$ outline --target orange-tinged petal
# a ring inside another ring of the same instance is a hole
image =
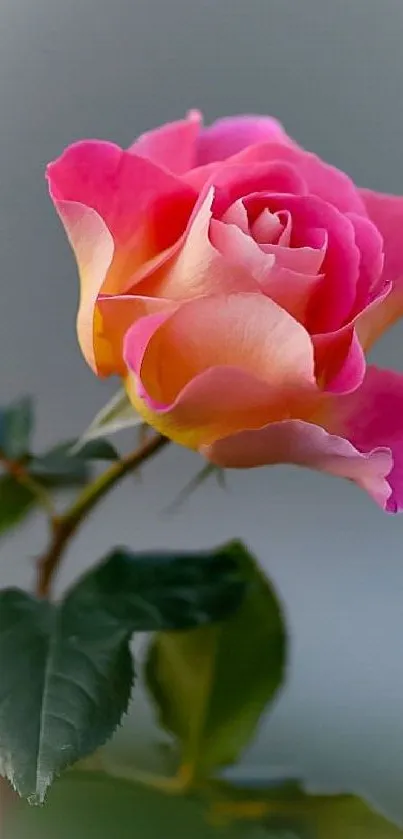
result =
[[[234,433],[245,427],[259,427],[269,420],[271,415],[287,410],[287,406],[279,400],[285,395],[270,389],[265,383],[237,368],[225,367],[215,367],[202,372],[194,378],[183,388],[174,402],[166,407],[158,408],[146,398],[140,382],[134,374],[129,375],[126,380],[127,392],[135,408],[148,424],[177,443],[193,449],[198,449],[201,445],[210,443],[224,435]]]
[[[206,297],[184,303],[172,314],[163,313],[142,319],[126,334],[124,354],[126,363],[132,375],[128,387],[135,406],[150,424],[177,441],[187,445],[197,445],[246,427],[258,427],[271,419],[279,419],[301,413],[303,404],[318,397],[314,374],[313,348],[309,335],[291,316],[269,299],[257,294],[234,294],[226,297]]]
[[[258,287],[246,259],[238,258],[229,262],[214,245],[211,234],[212,212],[212,205],[214,197],[214,189],[210,189],[195,210],[187,232],[184,237],[182,246],[173,253],[172,257],[166,260],[161,269],[154,270],[135,290],[146,295],[161,296],[176,300],[190,299],[202,295],[225,293],[236,291],[258,291]]]
[[[162,298],[155,298],[136,295],[131,296],[127,295],[111,296],[103,295],[98,298],[95,312],[94,327],[94,345],[97,362],[97,370],[99,375],[104,376],[115,374],[123,376],[126,374],[126,366],[123,359],[123,343],[126,332],[136,321],[145,316],[172,308],[172,302]]]
[[[85,141],[71,145],[55,162],[48,165],[47,174],[51,196],[75,253],[80,275],[81,293],[78,327],[80,345],[89,364],[98,372],[110,365],[109,350],[100,339],[101,322],[94,303],[100,293],[115,294],[124,293],[135,281],[135,274],[149,263],[149,271],[170,256],[173,247],[181,241],[197,197],[195,192],[174,175],[160,168],[149,160],[124,151],[114,144],[98,141]]]
[[[94,210],[79,203],[71,201],[57,201],[56,207],[63,220],[70,243],[75,253],[79,271],[80,285],[80,300],[77,318],[77,330],[80,347],[89,365],[97,372],[99,362],[102,367],[102,359],[98,362],[94,338],[96,327],[94,323],[94,317],[96,300],[103,281],[113,260],[114,248],[113,238],[102,219]]]
[[[217,366],[229,366],[236,367],[262,380],[272,387],[291,388],[300,388],[314,383],[314,369],[312,341],[305,329],[284,310],[270,299],[258,294],[242,294],[201,298],[187,302],[181,306],[159,326],[149,342],[144,355],[141,367],[141,378],[145,388],[152,398],[165,403],[173,401],[181,389],[195,376],[207,369]],[[132,330],[132,341],[136,341],[136,333],[141,334],[142,321]]]

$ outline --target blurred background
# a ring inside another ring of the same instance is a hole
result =
[[[116,388],[116,382],[97,382],[82,360],[75,339],[77,281],[73,258],[47,195],[43,175],[45,164],[73,140],[96,136],[128,145],[137,134],[164,121],[181,117],[190,106],[203,109],[207,122],[221,115],[242,112],[270,113],[279,117],[297,140],[348,172],[359,184],[386,191],[403,193],[403,106],[403,2],[397,0],[211,0],[2,0],[0,7],[0,239],[1,268],[0,349],[0,398],[3,403],[28,391],[38,396],[38,447],[79,434]],[[386,516],[357,488],[332,478],[285,468],[229,475],[226,493],[211,482],[191,497],[176,514],[167,515],[166,507],[201,465],[197,456],[173,447],[144,469],[141,482],[133,479],[106,501],[73,545],[59,582],[60,587],[118,542],[135,548],[209,546],[235,535],[246,540],[273,578],[285,603],[291,634],[291,658],[287,685],[239,771],[256,778],[281,768],[301,776],[310,784],[328,789],[347,788],[364,794],[393,816],[403,817],[403,549],[403,518]],[[45,538],[42,522],[34,520],[0,546],[0,585],[30,585],[34,558]],[[130,719],[111,749],[126,755],[134,743],[140,764],[152,767],[160,758],[151,708],[137,691]],[[392,331],[375,350],[376,362],[403,370],[403,326]]]

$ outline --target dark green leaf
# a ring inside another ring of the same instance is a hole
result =
[[[264,839],[262,828],[257,825],[232,825],[218,830],[206,820],[203,806],[199,802],[176,796],[170,796],[130,783],[113,779],[101,774],[80,773],[75,771],[64,776],[51,790],[45,808],[30,808],[23,802],[17,803],[10,815],[9,829],[3,839],[116,839],[197,839]]]
[[[230,614],[240,606],[245,592],[245,584],[237,560],[239,548],[234,542],[209,552],[149,552],[137,555],[125,549],[118,549],[111,552],[102,563],[83,578],[75,591],[75,603],[80,602],[80,608],[84,611],[100,605],[118,621],[127,623],[131,630],[144,632],[162,629],[181,629],[208,624]]]
[[[116,448],[107,440],[101,438],[97,439],[91,440],[81,446],[77,453],[76,457],[86,460],[93,460],[114,461],[119,459],[119,454]]]
[[[225,784],[216,784],[216,799],[212,805],[212,812],[214,816],[225,821],[247,821],[253,819],[265,826],[267,838],[277,835],[299,839],[398,839],[403,836],[403,831],[383,817],[375,812],[363,800],[351,795],[308,795],[297,782],[286,782],[281,784],[273,784],[265,789],[260,785],[254,789],[251,785],[243,788]]]
[[[58,607],[16,590],[5,590],[0,595],[0,668],[3,675],[0,684],[0,769],[22,796],[30,798],[34,802],[42,802],[49,784],[61,770],[94,750],[112,734],[127,707],[133,679],[132,664],[128,646],[129,634],[126,626],[122,627],[100,609],[85,614],[75,611],[73,595]]]
[[[0,478],[0,534],[2,534],[22,521],[31,511],[35,507],[36,500],[30,490],[15,480],[15,478],[9,475],[5,475]]]
[[[282,612],[274,591],[246,550],[238,545],[244,575],[249,583],[248,592],[239,610],[221,624],[183,633],[159,633],[151,644],[146,670],[148,686],[158,706],[161,724],[180,740],[183,761],[195,775],[206,775],[215,767],[234,762],[246,746],[254,733],[262,712],[275,695],[283,680],[286,657],[286,636]]]
[[[72,441],[58,445],[43,455],[32,458],[29,464],[29,473],[44,486],[57,487],[79,486],[84,484],[89,480],[90,474],[88,461],[95,460],[111,461],[119,459],[119,455],[114,446],[105,440],[100,439],[91,441],[82,446],[77,453],[74,453],[74,446]]]
[[[70,452],[71,446],[71,442],[58,445],[43,455],[34,457],[30,460],[28,468],[31,476],[40,482],[43,486],[52,487],[61,487],[80,486],[86,483],[89,478],[89,469],[85,459],[76,456],[72,456]]]
[[[0,409],[0,449],[7,459],[15,461],[23,458],[29,453],[30,439],[33,426],[34,417],[32,400],[28,397],[24,397],[6,408]]]
[[[239,605],[244,587],[228,547],[207,555],[146,554],[137,556],[122,550],[114,552],[81,579],[58,606],[13,589],[0,593],[0,768],[21,794],[35,802],[43,801],[48,786],[60,771],[92,752],[113,733],[128,705],[133,679],[133,671],[129,643],[132,633],[164,626],[193,626],[216,618]]]

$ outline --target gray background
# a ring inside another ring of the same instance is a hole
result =
[[[181,115],[190,105],[204,109],[208,121],[221,114],[246,111],[276,114],[298,140],[348,171],[360,184],[403,193],[402,135],[403,0],[112,0],[2,0],[0,8],[0,220],[1,290],[0,325],[1,401],[28,391],[38,395],[38,445],[80,432],[116,386],[95,381],[79,355],[74,334],[77,285],[73,260],[46,193],[42,172],[46,162],[77,137],[96,136],[127,144],[142,130]],[[163,509],[199,465],[198,457],[174,448],[144,470],[142,485],[133,481],[107,501],[75,543],[65,567],[61,584],[117,541],[134,547],[208,545],[236,534],[250,543],[272,574],[285,601],[292,634],[292,655],[287,688],[246,759],[249,772],[262,774],[268,765],[300,771],[309,782],[363,790],[391,813],[403,817],[403,673],[402,650],[403,616],[403,517],[388,518],[354,487],[334,479],[284,468],[232,475],[227,495],[212,484],[196,494],[176,516],[162,515]],[[43,525],[35,520],[0,548],[0,583],[30,583],[33,559],[44,541]],[[144,762],[150,761],[155,737],[145,705],[137,699],[132,715]],[[401,368],[403,332],[398,326],[376,350],[377,361]]]

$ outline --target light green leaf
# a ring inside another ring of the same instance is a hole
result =
[[[29,453],[30,439],[34,421],[33,404],[32,399],[28,397],[24,397],[6,408],[0,410],[0,450],[8,460],[15,461],[19,460],[25,457]]]
[[[207,554],[152,554],[136,555],[124,550],[114,551],[99,565],[88,572],[71,590],[60,604],[52,604],[15,589],[0,591],[0,772],[8,778],[21,795],[35,803],[43,801],[49,784],[63,769],[96,750],[114,732],[128,706],[133,680],[133,668],[128,644],[134,631],[144,631],[167,627],[197,626],[225,615],[239,606],[244,590],[238,567],[226,547]]]
[[[124,389],[120,389],[97,415],[78,441],[73,448],[73,453],[78,453],[83,445],[89,441],[108,436],[125,429],[136,427],[142,425],[144,421],[137,412],[129,400]]]
[[[216,767],[234,762],[248,744],[255,731],[262,712],[277,693],[284,676],[286,656],[286,635],[281,607],[271,586],[244,547],[236,542],[238,557],[249,586],[248,591],[240,608],[234,615],[218,625],[183,633],[159,633],[152,642],[146,667],[146,674],[148,686],[157,705],[161,724],[178,738],[181,748],[183,765],[187,767],[191,775],[206,775]]]
[[[273,835],[301,839],[402,839],[403,831],[374,810],[362,800],[352,795],[309,795],[297,782],[285,782],[271,785],[265,789],[260,786],[254,789],[250,786],[243,788],[235,787],[228,784],[217,784],[215,788],[218,796],[212,804],[212,815],[219,821],[227,822],[236,821],[251,821],[260,822],[265,828],[268,839]]]
[[[117,839],[198,839],[265,839],[261,829],[258,825],[232,825],[218,830],[206,820],[203,806],[197,801],[167,795],[126,782],[112,779],[100,774],[80,773],[75,771],[64,776],[52,789],[45,807],[39,808],[30,808],[22,801],[14,807],[10,815],[8,828],[4,839]]]
[[[403,837],[403,831],[394,825],[381,815],[372,810],[367,804],[358,798],[351,796],[347,796],[334,799],[330,797],[325,800],[319,796],[306,801],[307,811],[305,817],[300,818],[306,833],[314,839],[398,839]]]

